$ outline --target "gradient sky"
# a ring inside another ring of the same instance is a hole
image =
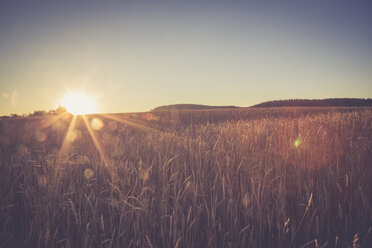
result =
[[[84,89],[87,94],[97,97],[101,112],[125,112],[146,111],[160,105],[182,103],[249,106],[266,100],[297,98],[372,97],[372,1],[327,1],[323,0],[301,1],[189,1],[183,0],[153,1],[133,1],[115,0],[88,1],[66,0],[62,1],[0,0],[0,115],[55,109],[65,92]]]

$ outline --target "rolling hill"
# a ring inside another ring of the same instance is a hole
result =
[[[372,99],[354,98],[330,98],[328,99],[299,99],[281,100],[277,100],[265,102],[251,106],[255,108],[274,107],[372,107]]]
[[[172,105],[165,105],[154,108],[152,111],[160,111],[179,110],[194,110],[213,109],[228,109],[239,108],[235,106],[212,106],[208,105],[190,104],[174,104]]]

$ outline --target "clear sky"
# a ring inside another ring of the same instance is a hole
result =
[[[96,97],[101,112],[123,112],[146,111],[160,105],[182,103],[249,106],[266,100],[297,98],[372,97],[372,1],[329,1],[323,0],[301,1],[218,1],[198,0],[136,1],[112,0],[90,1],[66,0],[62,1],[44,0],[0,0],[0,115],[55,109],[65,92],[83,90],[89,95]]]

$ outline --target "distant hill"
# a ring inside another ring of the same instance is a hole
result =
[[[272,107],[372,107],[372,99],[352,98],[332,98],[328,99],[311,99],[313,100],[305,99],[278,100],[265,102],[252,106],[253,108]]]
[[[372,99],[354,98],[331,98],[327,99],[298,99],[280,100],[276,100],[264,102],[250,107],[254,108],[277,107],[372,107]],[[152,111],[159,111],[182,110],[192,110],[215,109],[235,109],[240,107],[234,106],[215,106],[195,104],[174,104],[172,105],[165,105],[154,108]]]
[[[214,106],[206,105],[188,104],[174,104],[172,105],[166,105],[157,107],[152,110],[153,111],[160,111],[179,110],[194,110],[213,109],[226,109],[239,108],[235,106]]]

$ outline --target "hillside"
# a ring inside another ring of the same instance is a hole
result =
[[[174,104],[172,105],[165,105],[154,108],[152,111],[160,111],[179,110],[193,110],[212,109],[222,109],[239,108],[235,106],[213,106],[207,105],[189,104]]]
[[[276,100],[264,102],[251,106],[253,108],[278,107],[372,107],[372,99],[354,98],[330,98],[328,99],[296,99],[280,100]],[[187,110],[220,109],[235,109],[241,107],[233,106],[215,106],[195,104],[173,104],[171,105],[165,105],[154,108],[152,111],[160,111],[183,110]]]
[[[265,107],[372,107],[372,99],[354,98],[331,98],[329,99],[299,99],[281,100],[277,100],[265,102],[251,106],[256,108]]]

